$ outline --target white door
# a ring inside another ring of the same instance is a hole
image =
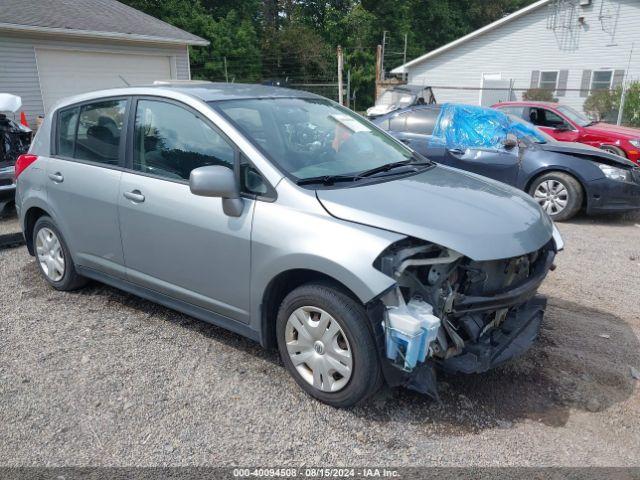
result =
[[[480,105],[482,106],[489,107],[494,104],[506,101],[514,100],[512,92],[512,79],[503,79],[501,73],[483,73],[481,83]]]
[[[69,96],[96,90],[133,85],[151,84],[154,80],[172,79],[170,56],[94,52],[65,50],[43,49],[37,48],[36,53],[40,82],[44,105],[46,111],[59,99]]]

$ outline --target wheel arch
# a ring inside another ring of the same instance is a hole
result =
[[[33,239],[33,229],[37,220],[43,216],[52,216],[46,210],[38,206],[32,206],[26,211],[24,215],[23,228],[26,244],[29,254],[33,256],[35,255]]]
[[[547,167],[537,171],[533,174],[531,176],[527,182],[524,189],[527,194],[530,194],[530,190],[536,180],[544,175],[552,173],[563,173],[570,176],[576,180],[582,190],[583,196],[581,208],[587,208],[588,198],[587,191],[585,182],[582,180],[581,176],[571,169],[555,165],[553,166]]]
[[[303,285],[312,283],[317,284],[323,284],[335,288],[356,301],[362,303],[361,299],[348,287],[343,283],[337,279],[325,273],[316,270],[304,268],[294,268],[282,272],[275,276],[269,283],[265,289],[262,297],[261,308],[261,343],[266,348],[273,348],[277,345],[276,338],[276,319],[279,307],[286,296],[295,289]]]

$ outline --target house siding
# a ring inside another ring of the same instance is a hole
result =
[[[0,92],[11,93],[22,97],[23,107],[30,125],[35,126],[36,116],[46,114],[43,103],[36,58],[35,49],[40,48],[117,53],[170,56],[172,65],[172,77],[181,80],[190,80],[188,49],[184,45],[169,46],[147,45],[127,42],[72,40],[68,40],[51,36],[29,36],[0,34]]]
[[[562,102],[581,110],[586,96],[577,91],[584,85],[585,71],[610,70],[627,70],[632,42],[640,46],[640,30],[636,27],[640,21],[640,2],[636,0],[592,0],[591,5],[584,7],[576,6],[573,29],[548,29],[547,24],[550,11],[548,6],[543,6],[451,49],[407,68],[409,83],[435,86],[434,91],[438,102],[456,102],[479,104],[481,95],[478,89],[481,85],[483,74],[501,74],[503,79],[513,79],[516,99],[521,100],[523,91],[516,89],[527,89],[542,71],[563,71],[562,82],[567,91],[561,98]],[[640,80],[640,49],[636,48],[635,59],[631,64],[629,78]],[[600,20],[600,14],[603,3],[617,12],[617,18]],[[469,87],[477,90],[458,90],[439,88],[438,87]],[[578,26],[578,16],[584,16],[584,26]],[[590,85],[590,72],[586,82]]]

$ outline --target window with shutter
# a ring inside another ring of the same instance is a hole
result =
[[[587,97],[589,94],[589,89],[591,78],[592,71],[590,70],[583,70],[580,89],[580,97]]]
[[[539,88],[540,71],[532,71],[531,75],[531,79],[530,88]]]

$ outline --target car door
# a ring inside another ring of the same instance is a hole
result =
[[[446,148],[445,153],[446,157],[444,163],[453,167],[481,175],[512,185],[516,183],[520,166],[519,146],[508,150],[504,148],[499,149],[487,148]]]
[[[243,199],[244,207],[240,217],[228,216],[223,212],[222,199],[197,196],[190,192],[188,181],[191,170],[205,165],[222,165],[238,171],[239,151],[220,131],[199,113],[180,103],[156,98],[138,98],[134,103],[130,123],[128,170],[122,174],[119,197],[120,221],[127,277],[133,283],[242,322],[249,322],[250,248],[252,215],[254,210],[254,199]]]
[[[62,230],[77,265],[92,268],[120,278],[124,278],[124,261],[118,219],[118,204],[119,186],[125,154],[125,127],[129,102],[128,98],[110,98],[90,102],[62,109],[56,113],[52,154],[47,163],[46,172],[48,200],[56,217],[56,221]]]
[[[529,107],[529,121],[554,138],[559,141],[570,142],[575,142],[579,136],[579,132],[569,121],[550,109],[538,107]]]

